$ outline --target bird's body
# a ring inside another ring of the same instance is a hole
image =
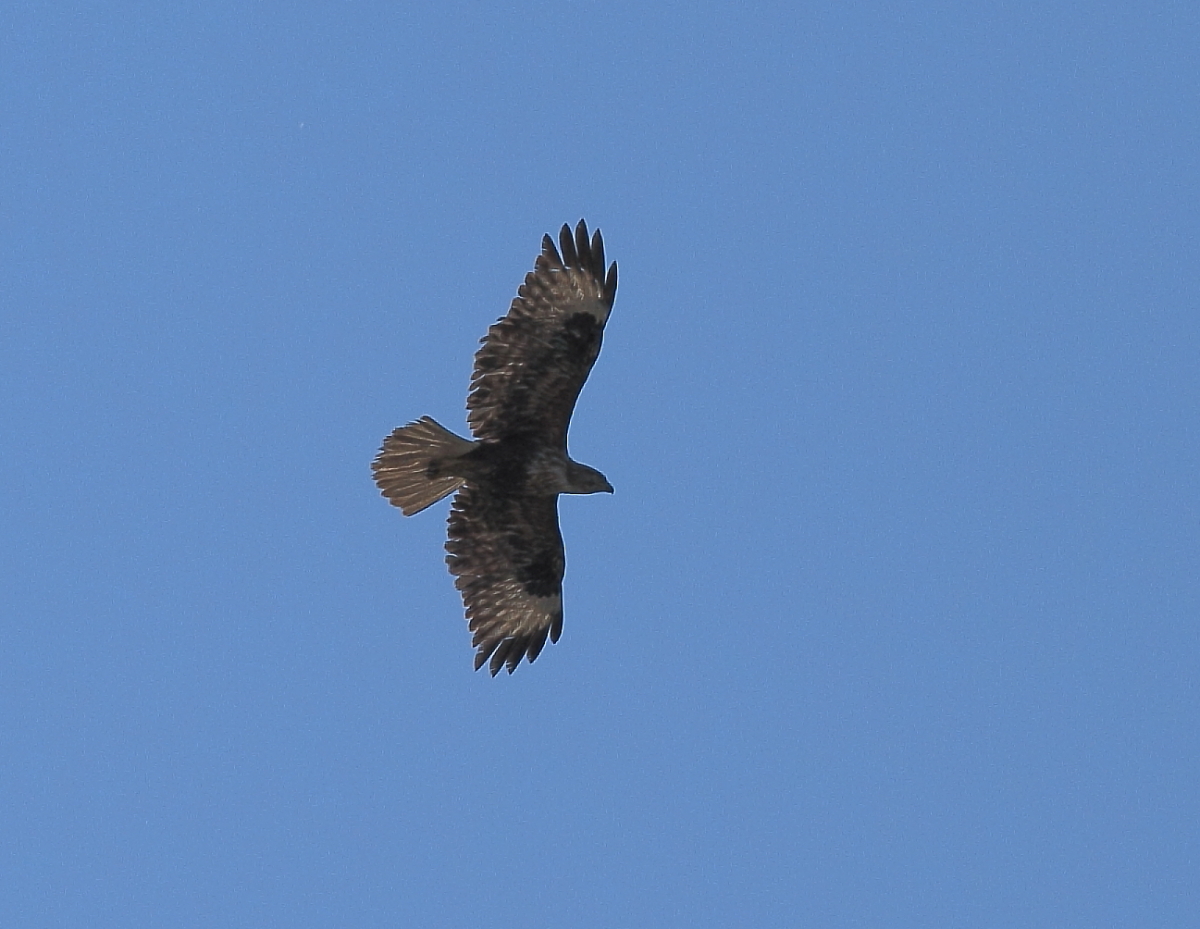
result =
[[[447,563],[462,594],[476,652],[476,669],[487,662],[493,676],[504,666],[511,673],[524,657],[533,662],[548,639],[557,642],[562,626],[561,584],[565,563],[557,513],[558,494],[612,492],[612,487],[601,473],[568,457],[567,430],[576,399],[597,357],[616,288],[616,263],[606,270],[602,238],[598,229],[590,240],[582,219],[573,233],[564,225],[560,234],[561,255],[547,235],[533,272],[527,275],[507,315],[492,326],[476,356],[467,406],[474,441],[459,438],[426,416],[391,433],[372,466],[380,492],[409,516],[458,490],[450,513]]]

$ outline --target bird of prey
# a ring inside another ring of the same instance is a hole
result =
[[[603,474],[568,457],[567,430],[576,400],[600,350],[603,331],[614,302],[618,276],[615,262],[606,269],[603,242],[599,229],[590,238],[583,219],[574,229],[562,226],[558,250],[549,235],[543,236],[542,249],[505,317],[491,326],[476,354],[467,403],[468,421],[474,440],[461,438],[426,416],[389,434],[371,468],[382,495],[409,517],[457,490],[448,520],[447,564],[463,599],[475,650],[475,670],[487,663],[493,677],[504,667],[511,674],[524,657],[533,663],[549,639],[556,643],[561,633],[564,550],[558,523],[557,498],[560,493],[589,494],[614,490]]]

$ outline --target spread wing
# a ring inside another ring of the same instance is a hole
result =
[[[598,229],[590,239],[583,219],[573,232],[564,224],[560,233],[561,256],[548,235],[544,236],[542,250],[506,315],[490,328],[476,356],[467,404],[469,425],[476,439],[497,440],[516,434],[532,435],[565,448],[567,429],[577,397],[599,353],[603,330],[615,298],[617,271],[615,261],[606,272],[603,242]]]
[[[508,496],[467,485],[455,497],[449,520],[447,565],[461,591],[473,640],[476,671],[490,658],[489,669],[493,677],[504,666],[511,674],[524,657],[534,662],[548,638],[557,643],[562,627],[561,583],[565,568],[563,544],[558,526],[557,496]]]

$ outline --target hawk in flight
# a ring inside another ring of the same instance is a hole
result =
[[[567,431],[576,400],[600,350],[603,331],[613,305],[617,283],[616,262],[606,268],[603,242],[599,229],[590,237],[582,219],[573,232],[564,224],[557,247],[547,234],[533,271],[527,274],[506,316],[491,326],[476,355],[466,408],[473,441],[455,435],[427,416],[389,434],[372,465],[375,482],[387,499],[409,517],[457,490],[448,524],[447,563],[461,593],[476,652],[475,670],[487,663],[493,677],[504,667],[511,674],[524,657],[534,662],[548,639],[556,643],[562,630],[562,581],[565,563],[557,509],[558,494],[613,492],[605,475],[568,457]]]

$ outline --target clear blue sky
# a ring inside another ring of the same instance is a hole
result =
[[[1194,3],[728,4],[210,3],[23,4],[0,17],[0,925],[15,927],[1001,927],[1186,926],[1200,908],[1200,13]],[[367,466],[388,430],[425,413],[461,431],[472,352],[531,266],[542,234],[581,217],[602,228],[622,278],[604,349],[574,418],[571,453],[609,475],[617,494],[562,501],[568,560],[564,638],[511,677],[475,674],[460,601],[442,561],[446,503],[409,521],[377,495]]]

